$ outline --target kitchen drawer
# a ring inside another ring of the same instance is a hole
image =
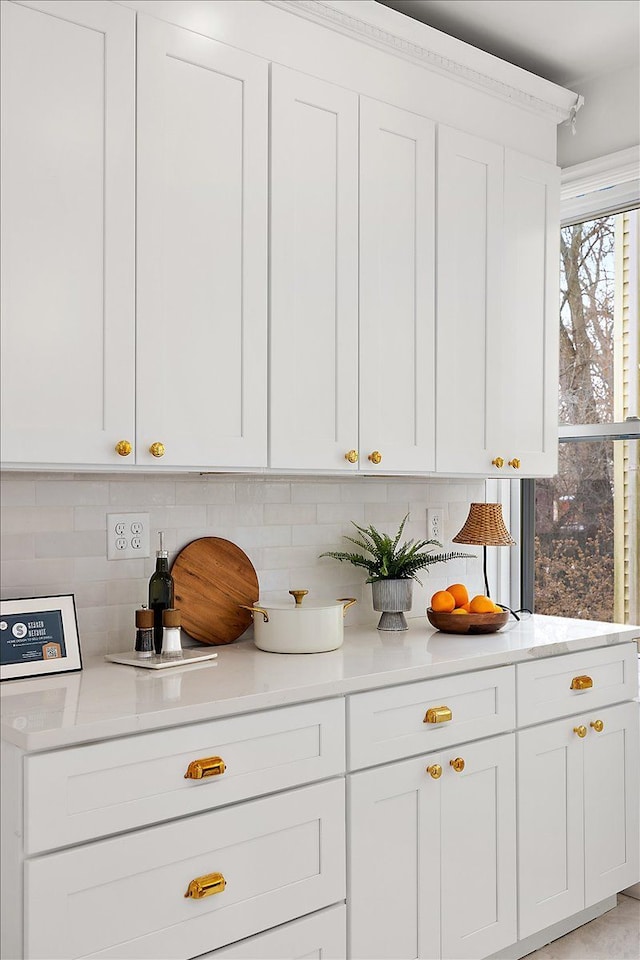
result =
[[[312,915],[288,923],[275,929],[205,955],[198,960],[287,960],[311,960],[315,958],[326,960],[342,960],[346,955],[346,906],[343,904],[330,907]]]
[[[439,678],[353,695],[348,698],[348,767],[353,770],[396,759],[433,751],[453,744],[477,739],[511,730],[515,725],[515,684],[513,666]],[[451,719],[440,722],[426,722],[428,709],[443,706],[451,710]]]
[[[25,757],[25,849],[29,855],[181,816],[344,773],[344,704],[342,698],[207,722]],[[192,760],[220,756],[227,767],[223,773],[196,780],[185,778],[185,773]]]
[[[638,673],[637,648],[635,642],[593,649],[567,655],[552,657],[518,665],[516,675],[518,710],[518,726],[525,726],[632,699],[637,695]],[[572,689],[572,683],[582,677],[587,678],[583,684],[593,684],[582,689]]]
[[[65,960],[83,957],[135,960],[187,960],[345,899],[344,779],[336,779],[279,794],[33,859],[25,863],[26,957]],[[192,880],[215,873],[223,874],[227,886],[222,892],[199,899],[184,896]]]

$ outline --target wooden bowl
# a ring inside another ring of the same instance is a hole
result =
[[[509,621],[509,612],[505,611],[498,613],[479,613],[459,614],[440,612],[435,612],[429,607],[426,611],[429,622],[438,630],[445,633],[466,634],[488,634],[497,632]]]

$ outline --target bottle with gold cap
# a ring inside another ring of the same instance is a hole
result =
[[[180,610],[173,608],[167,608],[162,612],[163,629],[162,652],[162,657],[166,659],[178,659],[182,658],[181,636],[181,615]]]
[[[146,659],[154,656],[154,611],[144,606],[135,612],[136,633],[135,642],[135,651],[138,659]]]

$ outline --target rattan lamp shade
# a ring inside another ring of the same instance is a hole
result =
[[[486,546],[508,546],[516,544],[505,525],[502,515],[502,505],[498,503],[471,503],[469,513],[464,525],[457,535],[453,538],[453,542]]]

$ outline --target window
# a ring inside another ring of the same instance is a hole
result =
[[[639,422],[638,271],[639,210],[629,210],[562,226],[561,237],[561,277],[559,415],[560,430],[559,473],[551,479],[523,482],[522,499],[523,538],[522,579],[523,603],[539,613],[608,621],[636,622],[640,621],[639,519]]]

